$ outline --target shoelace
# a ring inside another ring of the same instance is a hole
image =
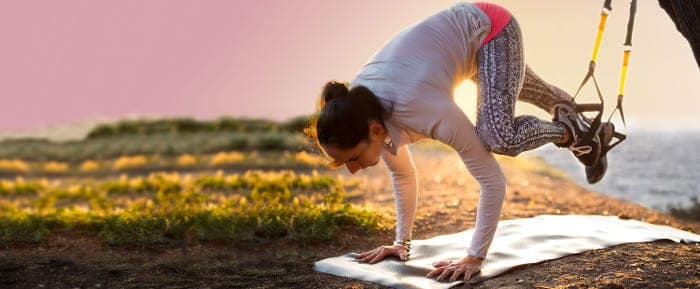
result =
[[[568,148],[578,157],[592,152],[592,146],[588,145],[580,146],[576,146],[573,144]]]
[[[574,139],[571,144],[568,148],[575,154],[575,156],[579,157],[583,155],[591,153],[593,149],[592,146],[588,145],[576,146],[576,143],[578,143],[580,139],[578,136],[574,136]],[[557,106],[561,106],[564,107],[564,105],[555,105],[556,106],[552,109],[557,112]],[[572,121],[577,122],[575,123],[580,124],[576,118],[574,116]],[[571,115],[567,116],[571,119]]]
[[[579,137],[575,137],[574,141],[572,143],[568,148],[575,154],[575,156],[579,157],[583,155],[591,153],[593,149],[591,145],[586,145],[576,146],[580,139]]]

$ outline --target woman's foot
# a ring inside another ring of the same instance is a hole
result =
[[[560,147],[568,147],[579,161],[586,166],[594,166],[598,162],[601,151],[601,143],[597,132],[590,132],[589,127],[579,116],[574,103],[565,101],[554,105],[553,109],[554,121],[564,124],[567,129],[569,136],[569,140],[554,144]]]
[[[601,126],[598,135],[602,145],[601,149],[601,153],[598,162],[593,166],[586,166],[585,170],[587,182],[590,184],[596,183],[602,179],[606,172],[607,168],[607,160],[606,155],[608,151],[608,146],[612,139],[615,132],[613,124],[609,122],[605,122],[601,124]]]
[[[560,147],[566,147],[566,144],[570,143],[571,139],[571,136],[568,130],[567,131],[566,129],[565,134],[560,142],[554,144]]]

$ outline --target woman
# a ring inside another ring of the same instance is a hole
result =
[[[328,82],[323,89],[317,114],[305,132],[314,139],[321,152],[332,161],[332,167],[346,166],[351,173],[376,165],[381,157],[391,172],[397,215],[396,241],[390,246],[384,246],[359,254],[359,262],[375,263],[390,255],[408,260],[417,200],[417,179],[408,144],[426,137],[441,141],[455,149],[481,188],[475,231],[466,256],[459,260],[436,262],[427,277],[455,280],[463,274],[465,281],[479,271],[495,233],[505,193],[505,177],[492,153],[514,156],[551,142],[570,149],[583,164],[589,167],[596,165],[600,151],[600,137],[596,132],[592,141],[581,139],[589,129],[578,116],[569,94],[543,81],[524,64],[521,35],[517,21],[502,7],[487,3],[458,3],[401,31],[368,61],[349,85],[333,81]],[[476,127],[451,98],[454,88],[469,77],[477,82],[479,92]],[[526,115],[514,116],[515,100],[529,102],[553,114],[555,119],[550,122]]]

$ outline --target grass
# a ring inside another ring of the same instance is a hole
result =
[[[94,234],[107,243],[114,245],[137,244],[154,244],[184,241],[290,239],[302,241],[311,240],[330,240],[342,228],[354,227],[369,231],[382,228],[383,217],[373,212],[344,203],[345,184],[337,179],[316,173],[298,174],[292,171],[266,171],[253,170],[240,174],[225,174],[221,172],[193,177],[176,173],[152,173],[148,177],[128,178],[123,176],[116,180],[77,183],[17,180],[13,182],[5,181],[4,195],[16,197],[12,202],[7,199],[0,200],[0,245],[39,242],[55,230],[83,232]],[[19,189],[26,187],[33,187],[33,190]]]
[[[0,159],[0,176],[9,177],[15,176],[32,177],[53,176],[51,177],[74,176],[86,177],[91,176],[102,176],[125,173],[143,174],[154,171],[176,170],[181,171],[196,171],[216,169],[251,169],[256,168],[279,169],[306,169],[323,167],[323,160],[317,155],[301,151],[294,152],[290,151],[221,151],[211,154],[186,154],[170,156],[164,155],[125,155],[113,159],[93,160],[88,159],[78,163],[74,163],[51,161],[42,161],[8,160]]]
[[[109,135],[81,140],[65,141],[52,141],[44,139],[7,139],[0,142],[0,159],[6,160],[0,166],[13,167],[17,170],[23,170],[22,165],[12,162],[16,159],[33,162],[45,162],[52,161],[75,164],[88,160],[99,161],[118,158],[122,156],[145,155],[176,156],[187,154],[199,155],[216,153],[222,151],[252,151],[256,150],[271,151],[292,150],[290,151],[310,150],[301,133],[282,131],[252,132],[221,131],[223,132],[205,132],[134,134],[135,135],[121,134]]]
[[[224,132],[228,131],[239,132],[270,132],[274,131],[301,132],[303,128],[309,121],[310,116],[299,116],[290,119],[284,122],[278,122],[265,119],[249,118],[242,118],[222,117],[215,120],[206,121],[202,121],[187,117],[175,118],[122,120],[115,123],[100,124],[90,131],[86,137],[89,139],[107,136],[122,135],[134,135],[139,134],[143,135],[168,133],[173,134],[200,132]]]
[[[542,157],[538,156],[512,157],[498,155],[497,158],[500,162],[510,164],[515,166],[529,171],[537,175],[557,179],[571,180],[571,177],[562,171],[548,164]]]

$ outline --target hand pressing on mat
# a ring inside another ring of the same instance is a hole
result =
[[[404,261],[408,260],[409,253],[404,247],[393,245],[395,246],[381,246],[375,249],[361,253],[356,258],[361,263],[370,262],[368,263],[373,264],[380,261],[386,257],[393,255],[399,257],[400,260]]]
[[[459,260],[453,261],[449,260],[445,260],[433,263],[433,267],[437,268],[429,272],[425,277],[430,278],[439,274],[440,274],[436,281],[442,281],[448,278],[450,282],[457,280],[463,273],[465,282],[478,273],[484,259],[479,258],[469,255]]]

